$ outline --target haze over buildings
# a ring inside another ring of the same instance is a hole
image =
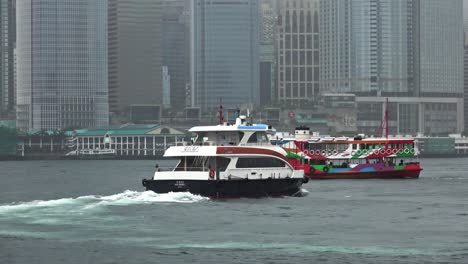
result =
[[[15,0],[0,0],[0,117],[13,114],[15,103],[14,76],[14,52],[16,36],[15,23],[16,25],[16,19]]]
[[[276,35],[277,13],[277,2],[274,0],[260,0],[259,15],[259,59],[260,63],[259,76],[260,98],[260,106],[269,106],[277,102],[277,78],[276,70],[277,68],[275,47]]]
[[[170,100],[168,106],[175,108],[183,108],[187,106],[186,98],[189,93],[186,89],[190,81],[190,0],[164,0],[162,3],[161,28],[162,53],[162,64],[168,68],[168,72],[170,79]]]
[[[104,126],[108,124],[107,61],[107,1],[86,0],[72,1],[68,0],[58,1],[17,0],[17,127],[25,131],[42,130],[51,130],[74,127],[89,127]]]
[[[320,93],[319,80],[319,65],[320,61],[319,50],[319,0],[286,0],[279,2],[278,15],[278,30],[277,49],[278,53],[277,57],[278,63],[278,100],[288,106],[305,107],[313,101],[317,99]]]
[[[462,11],[468,7],[462,0],[181,0],[110,0],[96,1],[86,0],[68,1],[0,0],[0,42],[0,116],[16,113],[18,127],[24,130],[64,128],[71,126],[91,127],[107,123],[109,112],[115,123],[128,123],[132,107],[150,107],[158,121],[162,109],[162,114],[181,118],[186,107],[200,107],[204,115],[217,108],[221,97],[225,108],[248,108],[257,111],[276,106],[284,123],[290,126],[301,125],[322,126],[327,133],[343,131],[374,134],[381,123],[386,98],[389,97],[390,133],[407,134],[423,133],[440,135],[464,131],[463,72],[463,31],[468,25]],[[348,112],[353,120],[344,121],[345,117],[337,117],[336,111]],[[15,13],[19,28],[15,31]],[[335,122],[340,129],[331,128]]]
[[[458,0],[439,1],[435,0],[403,0],[399,1],[385,0],[355,0],[351,1],[329,0],[322,0],[320,8],[321,16],[320,38],[321,42],[321,91],[331,93],[353,93],[361,97],[356,98],[358,105],[358,126],[363,133],[374,133],[381,123],[385,97],[390,97],[391,129],[394,133],[445,133],[463,130],[463,103],[461,99],[463,91],[463,45],[462,2]]]
[[[109,45],[108,49],[109,59],[109,104],[110,110],[113,114],[127,116],[130,106],[136,104],[162,104],[163,92],[162,77],[163,71],[162,66],[161,49],[162,45],[161,36],[161,24],[162,0],[108,0],[108,39]]]
[[[192,104],[205,110],[216,108],[219,104],[219,98],[223,98],[223,104],[227,107],[239,107],[246,104],[259,105],[259,45],[258,0],[221,0],[217,1],[203,0],[192,0],[192,33],[191,48],[192,60],[191,70]]]

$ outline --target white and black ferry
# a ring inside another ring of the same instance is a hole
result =
[[[205,126],[193,127],[189,131],[197,134],[196,140],[192,143],[181,146],[173,146],[166,150],[164,157],[178,160],[177,165],[171,169],[158,168],[151,179],[144,179],[142,182],[146,189],[157,193],[178,192],[188,192],[204,196],[220,198],[294,195],[300,193],[300,186],[308,180],[304,176],[304,171],[291,166],[286,157],[287,152],[280,147],[272,145],[267,137],[267,133],[275,132],[270,125],[258,124],[246,124],[246,116],[239,116],[234,124],[225,123],[214,126]]]

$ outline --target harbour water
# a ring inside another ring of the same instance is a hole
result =
[[[212,200],[187,193],[157,194],[143,191],[140,179],[151,176],[155,161],[40,161],[0,162],[0,263],[185,263],[189,262],[202,263],[468,263],[468,158],[454,159],[422,159],[423,171],[420,180],[340,180],[312,181],[303,186],[306,197],[221,200]]]

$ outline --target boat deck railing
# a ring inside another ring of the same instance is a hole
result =
[[[204,172],[208,172],[209,170],[209,168],[205,167],[176,167],[178,168],[170,167],[160,167],[156,168],[156,171],[166,172],[171,171],[193,171]]]
[[[252,146],[271,146],[273,145],[269,142],[255,143],[249,143],[229,142],[213,142],[209,141],[211,142],[202,142],[204,143],[198,142],[193,143],[187,142],[179,142],[174,146],[247,146],[245,147]]]

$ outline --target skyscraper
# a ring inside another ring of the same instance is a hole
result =
[[[290,105],[303,106],[316,99],[320,91],[319,84],[319,0],[286,0],[279,2],[278,29],[277,44],[278,56],[277,54],[279,80],[278,81],[278,100]]]
[[[161,28],[162,50],[162,64],[167,67],[170,78],[170,102],[171,107],[177,110],[183,110],[186,105],[186,87],[190,80],[190,17],[189,13],[190,7],[190,0],[163,0],[162,7],[162,21]]]
[[[0,0],[0,117],[11,113],[14,109],[15,104],[14,97],[14,51],[16,35],[16,31],[15,27],[16,23],[15,19],[16,15],[15,4],[15,0]]]
[[[408,18],[411,14],[411,10],[408,10],[408,0],[393,1],[389,0],[322,0],[320,8],[321,16],[320,30],[321,34],[321,52],[322,53],[320,79],[322,91],[344,93],[349,92],[376,95],[381,92],[406,94],[408,90],[408,71],[407,67],[408,53]]]
[[[277,8],[277,0],[260,0],[259,15],[259,40],[260,44],[259,51],[260,68],[259,72],[260,90],[260,105],[263,106],[271,105],[272,103],[277,101],[276,80],[276,55],[275,51]]]
[[[415,52],[416,66],[418,72],[416,76],[418,89],[421,96],[431,96],[458,97],[463,94],[463,30],[463,15],[462,0],[448,0],[444,1],[430,0],[415,0],[415,18],[416,38],[420,41],[416,43]]]
[[[463,128],[463,103],[461,98],[463,91],[463,41],[462,0],[439,1],[435,0],[322,0],[320,8],[321,12],[321,36],[320,40],[321,62],[320,81],[322,91],[334,93],[353,93],[357,95],[358,111],[358,129],[365,133],[375,133],[383,116],[385,97],[390,98],[390,130],[394,133],[404,133],[413,134],[417,133],[442,134],[452,132],[460,132]]]
[[[162,0],[108,0],[108,21],[109,25],[108,29],[109,81],[109,107],[111,112],[117,114],[125,115],[129,112],[129,107],[134,104],[162,104],[163,91],[162,78],[163,72],[162,68],[161,47],[161,16]]]
[[[259,105],[259,60],[258,21],[258,0],[193,0],[192,9],[191,52],[192,56],[191,75],[193,96],[192,97],[192,104],[205,110],[215,108],[219,103],[219,98],[223,99],[223,105],[227,107],[239,107],[245,104]]]
[[[23,0],[17,2],[17,127],[26,131],[42,129],[56,129],[72,127],[91,127],[108,125],[107,68],[107,1],[81,0],[39,1],[35,0]]]
[[[464,52],[464,131],[467,132],[468,132],[468,45],[465,45]]]

